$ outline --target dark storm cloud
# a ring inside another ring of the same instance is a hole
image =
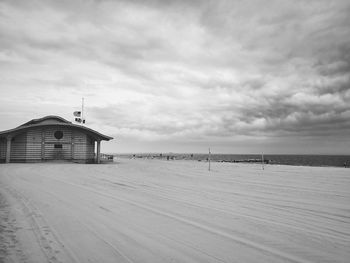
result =
[[[350,128],[350,28],[350,4],[346,1],[190,1],[164,1],[158,0],[140,1],[0,1],[0,43],[1,91],[7,90],[7,97],[0,100],[6,109],[22,107],[23,111],[39,101],[50,103],[61,103],[61,107],[73,104],[77,97],[84,95],[90,103],[90,124],[103,128],[112,134],[153,140],[164,139],[194,138],[213,141],[232,140],[246,136],[253,138],[265,138],[282,137],[292,142],[293,138],[314,137],[345,138]],[[20,96],[22,102],[20,106],[10,104]]]

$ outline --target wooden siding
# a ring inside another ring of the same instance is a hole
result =
[[[95,142],[93,141],[93,142],[89,144],[88,143],[86,147],[87,147],[86,151],[87,155],[86,158],[89,159],[94,159],[95,157],[95,152],[94,154],[95,148]]]
[[[43,158],[46,160],[68,160],[72,159],[71,143],[72,141],[72,130],[67,128],[57,127],[51,127],[43,130],[44,139]],[[64,136],[60,139],[56,139],[54,135],[55,131],[62,131],[63,135]],[[62,148],[55,148],[55,144],[60,145],[62,145]]]
[[[16,160],[20,161],[21,160],[25,160],[26,146],[27,136],[26,138],[26,133],[22,133],[12,138],[11,143],[11,151],[10,160],[16,161]]]
[[[26,152],[25,156],[26,160],[30,161],[41,160],[42,158],[42,153],[41,155],[42,148],[41,150],[42,140],[42,130],[40,129],[35,129],[27,131],[27,143]]]
[[[45,143],[45,152],[44,159],[47,160],[68,160],[72,159],[71,150],[71,144],[63,144],[62,142],[62,148],[55,148],[55,144],[49,144]]]
[[[6,139],[4,138],[0,138],[0,158],[1,160],[5,160],[6,156]]]
[[[57,128],[51,127],[53,128],[47,128],[44,130],[45,134],[45,143],[71,143],[72,132],[73,131],[67,128]],[[54,133],[57,131],[61,131],[63,132],[63,136],[62,139],[57,139],[54,137]]]
[[[79,131],[73,131],[73,143],[84,144],[86,144],[88,137],[86,134]]]
[[[81,131],[63,127],[45,127],[43,128],[34,128],[27,131],[14,137],[11,143],[11,161],[23,161],[34,162],[44,160],[71,160],[81,162],[93,162],[95,157],[95,140],[87,134]],[[5,160],[6,156],[6,138],[0,138],[0,160]],[[55,138],[54,133],[61,130],[64,136],[60,139]],[[61,146],[55,147],[56,144]]]
[[[79,131],[74,131],[72,137],[73,147],[73,159],[78,160],[90,160],[94,159],[94,140],[89,136]]]
[[[56,119],[48,119],[40,121],[40,124],[56,124],[57,122],[61,122],[63,121],[59,121]]]

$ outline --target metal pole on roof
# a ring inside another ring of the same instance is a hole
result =
[[[84,118],[84,99],[82,96],[82,106],[81,119],[81,123],[83,126],[84,120],[83,122]]]

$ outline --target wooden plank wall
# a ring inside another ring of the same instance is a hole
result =
[[[95,156],[95,142],[93,139],[93,141],[87,144],[87,148],[86,151],[87,157],[86,155],[87,159],[89,159],[94,160]]]
[[[44,147],[44,153],[43,155],[45,160],[55,160],[59,159],[68,160],[72,159],[72,149],[71,151],[72,144],[71,146],[72,140],[72,130],[67,128],[63,128],[51,127],[44,130],[43,130],[45,146]],[[62,139],[57,139],[54,137],[54,133],[59,130],[62,131],[63,135]],[[62,144],[62,149],[59,149],[55,148],[55,144]]]
[[[25,160],[26,152],[26,142],[27,140],[26,133],[22,133],[12,138],[11,145],[11,151],[10,160],[15,161],[23,161]]]
[[[45,143],[44,150],[44,159],[47,160],[70,160],[72,159],[71,150],[71,144],[62,144],[62,148],[60,149],[54,148],[54,144],[49,144]]]
[[[51,128],[47,128],[44,130],[45,134],[45,143],[71,143],[72,130],[71,129],[63,128],[59,128],[49,127]],[[54,133],[57,131],[61,131],[63,132],[63,136],[62,139],[57,139],[54,137]]]
[[[89,136],[82,132],[78,131],[73,131],[73,143],[74,147],[73,150],[73,159],[78,160],[93,160],[94,158],[94,140]]]
[[[0,138],[0,160],[5,160],[6,156],[6,139],[4,138]]]
[[[73,159],[78,160],[85,160],[86,158],[86,149],[87,139],[87,135],[83,133],[78,131],[74,131],[73,134],[73,141],[74,145],[73,154]]]
[[[42,155],[41,157],[42,134],[42,130],[40,129],[32,129],[34,130],[29,130],[27,133],[27,141],[26,152],[25,157],[26,155],[26,160],[29,161],[41,160]]]
[[[95,140],[88,135],[80,131],[62,127],[61,128],[55,127],[50,127],[46,128],[40,128],[28,130],[27,132],[20,134],[14,137],[11,143],[11,161],[27,161],[32,162],[44,160],[54,160],[58,159],[83,161],[92,162],[95,157]],[[6,156],[6,138],[0,138],[0,160],[5,160]],[[58,140],[54,137],[54,133],[58,130],[63,131],[63,138]],[[55,144],[62,144],[62,149],[55,148]]]

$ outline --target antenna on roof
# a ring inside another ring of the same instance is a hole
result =
[[[84,97],[82,97],[82,124],[85,124],[84,111]]]
[[[84,110],[84,99],[82,96],[82,102],[81,111],[77,111],[73,112],[73,114],[76,118],[75,117],[75,121],[83,125],[84,123],[85,125]]]

